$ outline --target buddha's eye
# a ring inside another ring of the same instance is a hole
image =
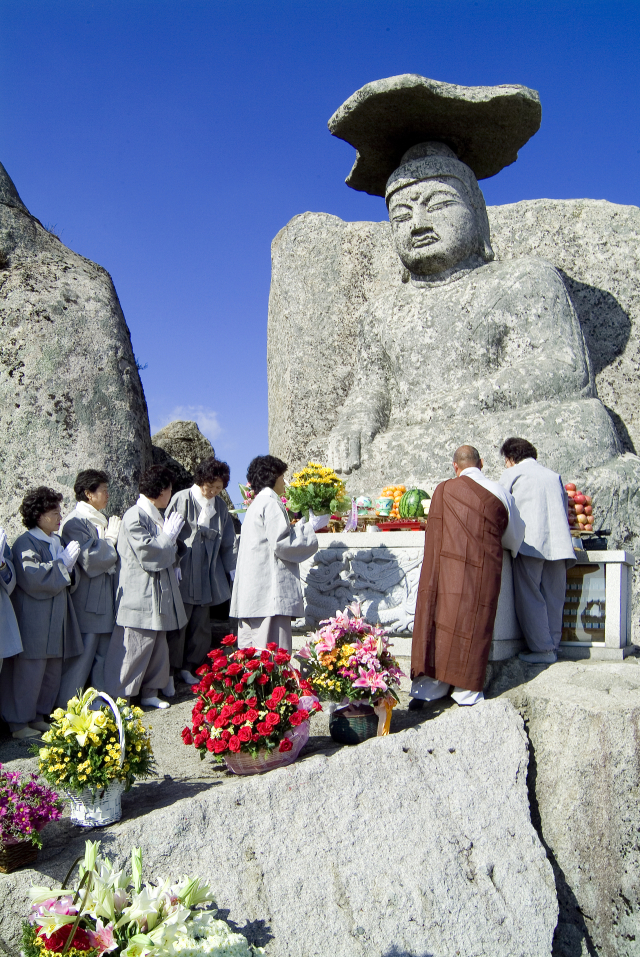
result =
[[[429,211],[435,211],[443,209],[452,205],[457,205],[461,203],[458,199],[451,197],[451,198],[439,200],[433,203],[429,204]]]
[[[395,210],[392,214],[392,221],[393,223],[405,221],[412,219],[412,210],[406,207],[399,209]]]

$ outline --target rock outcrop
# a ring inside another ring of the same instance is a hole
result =
[[[530,821],[527,788],[527,742],[521,719],[508,701],[494,701],[477,708],[451,710],[404,733],[341,749],[331,756],[311,756],[257,779],[241,779],[203,791],[192,787],[191,796],[141,817],[131,817],[103,833],[111,854],[122,860],[134,844],[142,847],[146,870],[155,877],[196,872],[211,882],[220,908],[252,941],[263,943],[272,957],[412,957],[484,954],[494,957],[550,957],[558,909],[551,865]],[[0,937],[12,944],[29,876],[40,885],[53,877],[61,879],[85,838],[80,834],[38,873],[26,872],[0,879],[0,894],[6,901],[0,917]]]
[[[153,458],[153,463],[166,466],[172,470],[176,478],[173,487],[174,492],[189,488],[193,483],[193,474],[197,465],[206,458],[215,457],[215,451],[209,440],[200,431],[196,422],[187,420],[176,420],[161,429],[151,437]],[[233,508],[233,502],[227,491],[223,490],[220,496],[229,508]],[[241,523],[234,514],[232,518],[237,533],[241,532]]]
[[[26,209],[5,169],[0,164],[0,523],[8,529],[10,538],[23,530],[17,508],[28,487],[46,484],[65,494],[64,510],[74,502],[73,483],[78,470],[91,467],[107,470],[111,477],[110,511],[121,514],[137,498],[137,480],[141,471],[152,462],[147,408],[128,329],[110,276],[99,266],[68,249]]]
[[[529,786],[533,821],[547,849],[556,880],[560,910],[553,951],[554,957],[638,957],[640,937],[640,857],[638,846],[640,831],[640,763],[637,751],[640,734],[640,665],[637,659],[629,659],[624,664],[560,662],[549,668],[526,665],[517,660],[489,665],[494,675],[489,692],[509,699],[523,716],[530,743]]]

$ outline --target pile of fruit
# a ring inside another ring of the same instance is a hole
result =
[[[577,489],[575,483],[567,483],[565,487],[568,497],[568,519],[570,528],[578,532],[593,532],[593,517],[592,500],[590,496]]]
[[[399,508],[399,504],[406,490],[406,486],[402,485],[389,485],[382,489],[381,497],[386,497],[393,498],[393,505],[389,517],[392,518],[400,518]]]

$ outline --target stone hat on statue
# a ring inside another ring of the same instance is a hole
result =
[[[540,101],[537,92],[522,86],[466,87],[444,83],[411,74],[374,81],[354,93],[329,120],[329,132],[354,146],[357,151],[356,161],[346,181],[352,188],[388,198],[396,190],[418,178],[452,174],[478,191],[477,180],[492,176],[517,159],[518,151],[539,128],[541,117]]]

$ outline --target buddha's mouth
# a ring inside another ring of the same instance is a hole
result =
[[[435,233],[427,233],[429,234],[421,235],[411,239],[412,248],[424,248],[439,242],[439,236]]]

